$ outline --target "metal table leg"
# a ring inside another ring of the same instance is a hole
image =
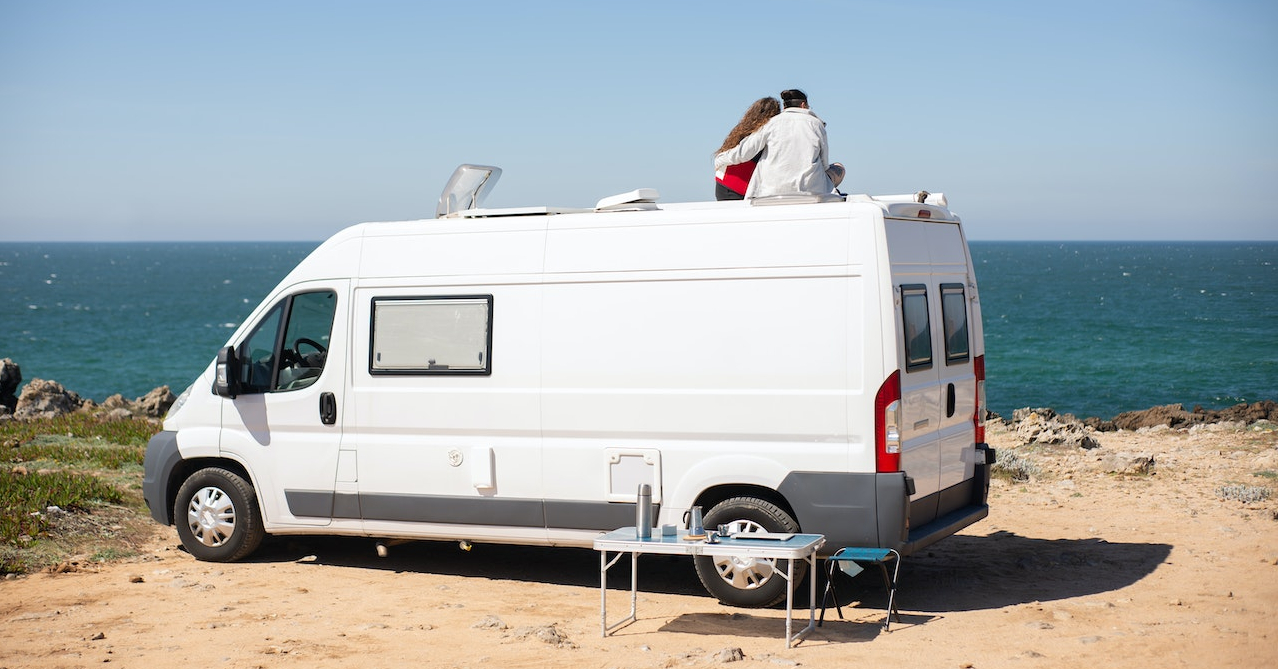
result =
[[[610,562],[607,558],[607,551],[600,551],[601,565],[601,637],[607,637],[608,633],[624,625],[637,620],[637,565],[638,553],[632,552],[631,604],[629,615],[625,618],[609,626],[607,622],[607,591],[606,580],[608,571],[626,553],[618,552]]]

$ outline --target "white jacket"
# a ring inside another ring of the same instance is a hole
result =
[[[807,108],[793,107],[785,109],[756,132],[742,140],[736,147],[716,155],[715,170],[746,161],[762,151],[762,155],[745,194],[746,198],[764,197],[772,195],[798,193],[830,193],[834,187],[826,172],[829,162],[827,137],[824,122]]]

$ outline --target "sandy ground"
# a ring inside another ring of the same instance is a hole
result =
[[[899,599],[903,619],[886,633],[881,628],[886,600],[875,573],[841,582],[846,621],[830,610],[825,625],[792,649],[784,648],[784,611],[725,608],[702,592],[688,559],[646,555],[640,562],[639,621],[600,638],[598,554],[588,550],[477,545],[468,553],[453,544],[424,542],[394,547],[388,558],[377,558],[370,539],[271,538],[249,563],[201,564],[179,549],[174,530],[160,528],[141,558],[59,574],[38,574],[0,584],[0,667],[351,667],[699,667],[854,666],[969,667],[1277,667],[1278,656],[1278,499],[1247,503],[1218,496],[1221,485],[1278,486],[1261,472],[1278,472],[1278,434],[1214,428],[1206,431],[1100,434],[1101,449],[1044,451],[1028,457],[1044,471],[1028,482],[995,481],[990,518],[904,561]],[[1150,455],[1156,462],[1153,476],[1106,473],[1103,460],[1114,455]],[[608,612],[621,615],[628,604],[626,561],[611,571]],[[1016,443],[1012,432],[992,430],[992,445],[1006,450]]]

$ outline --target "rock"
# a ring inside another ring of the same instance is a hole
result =
[[[1100,442],[1092,436],[1094,429],[1070,414],[1058,414],[1050,408],[1023,408],[1014,411],[1012,421],[1016,434],[1023,444],[1035,443],[1066,446],[1091,450],[1100,447]]]
[[[176,396],[171,391],[168,385],[164,385],[156,388],[134,402],[134,412],[150,418],[162,419],[176,400]]]
[[[745,660],[745,655],[742,649],[738,647],[730,647],[724,648],[713,654],[710,658],[713,661],[724,663]]]
[[[1104,420],[1094,417],[1088,417],[1083,420],[1084,425],[1098,432],[1112,432],[1117,431],[1117,428],[1112,420]]]
[[[577,648],[576,644],[570,641],[567,636],[562,632],[553,624],[544,626],[521,628],[513,634],[520,639],[533,638],[554,646],[564,648]]]
[[[1218,412],[1220,421],[1241,421],[1249,425],[1261,421],[1278,421],[1278,402],[1270,400],[1247,404],[1239,404]]]
[[[1169,404],[1138,411],[1121,413],[1114,417],[1113,421],[1116,427],[1123,430],[1135,431],[1144,428],[1163,426],[1171,428],[1180,427],[1188,427],[1197,423],[1208,422],[1206,413],[1192,413],[1185,410],[1182,404]]]
[[[9,358],[0,359],[0,405],[6,409],[5,413],[12,414],[16,408],[18,400],[16,390],[22,379],[20,367]]]
[[[1134,431],[1139,429],[1162,426],[1175,429],[1190,428],[1196,425],[1227,422],[1241,422],[1248,425],[1264,420],[1278,420],[1278,402],[1267,400],[1253,403],[1243,403],[1221,410],[1205,410],[1200,406],[1194,407],[1193,411],[1186,411],[1182,404],[1172,404],[1155,407],[1141,411],[1127,412],[1115,416],[1112,422],[1117,428]]]
[[[79,410],[90,404],[76,393],[66,390],[59,382],[33,379],[24,389],[16,404],[14,415],[18,419],[52,418]]]
[[[505,630],[508,626],[499,617],[492,615],[488,615],[471,626],[472,628]]]
[[[1129,453],[1110,454],[1100,459],[1098,468],[1107,473],[1142,476],[1154,473],[1155,459],[1149,455],[1133,455]]]

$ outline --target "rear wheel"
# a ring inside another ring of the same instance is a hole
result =
[[[783,575],[788,568],[789,561],[729,556],[699,556],[694,560],[698,576],[706,590],[724,604],[739,607],[767,607],[782,601],[786,594],[787,582]],[[752,497],[734,497],[715,505],[704,518],[704,525],[708,530],[726,524],[733,534],[748,532],[770,532],[795,533],[799,531],[798,522],[774,503]],[[794,566],[796,583],[802,580],[806,571],[806,562],[800,561]]]
[[[251,483],[235,473],[221,468],[211,467],[195,471],[180,487],[175,503],[174,516],[179,536],[184,546],[191,555],[202,561],[226,562],[238,560],[248,556],[260,545],[265,533],[256,497]]]

